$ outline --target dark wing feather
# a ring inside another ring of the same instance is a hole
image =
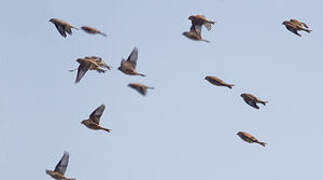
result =
[[[60,25],[61,24],[54,23],[56,27],[56,28],[62,36],[66,38],[67,35],[66,35],[64,26]]]
[[[80,82],[80,81],[89,69],[90,65],[89,63],[81,63],[78,68],[77,75],[75,82],[76,83]]]
[[[138,57],[138,49],[135,47],[132,51],[127,60],[129,62],[133,65],[134,68],[136,68],[137,61]]]
[[[63,156],[60,160],[56,166],[54,171],[59,172],[63,174],[65,174],[65,172],[67,168],[69,160],[69,153],[65,151]]]
[[[91,120],[98,124],[99,124],[100,120],[101,117],[105,109],[105,105],[103,104],[97,108],[92,112],[90,116],[89,116]]]

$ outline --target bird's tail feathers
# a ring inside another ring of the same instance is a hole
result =
[[[260,101],[259,103],[263,104],[264,106],[269,102],[267,101]]]
[[[268,144],[267,143],[258,141],[256,142],[264,147]]]
[[[102,129],[109,133],[111,132],[111,129],[105,128]]]
[[[145,77],[147,75],[140,73],[135,73],[140,76]]]
[[[308,32],[306,33],[311,33],[312,30],[308,29],[304,29],[304,31]]]
[[[105,37],[108,36],[104,33],[100,32],[98,33]]]
[[[210,41],[203,39],[200,40],[208,43],[210,43]]]
[[[233,89],[231,88],[236,85],[233,84],[227,84],[226,86],[231,89]]]

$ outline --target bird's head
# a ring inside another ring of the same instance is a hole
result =
[[[82,120],[84,121],[81,121],[81,124],[85,124],[86,120]]]
[[[48,21],[54,23],[55,19],[56,18],[52,18]]]
[[[207,76],[203,79],[208,80],[210,79],[210,76]]]
[[[235,135],[241,136],[242,134],[242,132],[240,131]]]
[[[247,94],[243,93],[240,95],[242,98],[246,97],[246,95]]]
[[[51,170],[47,170],[46,168],[46,172],[49,176],[52,171]]]
[[[189,20],[193,20],[194,16],[189,16],[188,20],[189,18]]]
[[[189,36],[189,32],[184,32],[181,34],[187,37]]]

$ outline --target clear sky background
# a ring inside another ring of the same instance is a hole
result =
[[[292,179],[296,180],[311,179],[322,179],[323,124],[322,119],[323,82],[322,60],[323,0],[281,0],[259,1],[217,0],[199,1],[195,0],[177,1],[171,0],[155,1],[149,0],[77,1],[47,0],[21,1],[1,1],[0,18],[1,22],[0,47],[1,83],[0,108],[1,117],[0,124],[0,159],[1,179],[52,179],[45,173],[45,169],[53,169],[66,149],[70,154],[70,161],[66,175],[82,180],[90,179],[131,180],[184,180],[246,179],[253,180]],[[79,84],[74,83],[76,74],[67,71],[78,66],[76,58],[93,55],[100,56],[114,69],[103,74],[91,71],[86,74]],[[181,33],[190,29],[190,22],[187,17],[196,14],[203,14],[217,23],[210,32],[203,29],[202,36],[212,43],[190,41]],[[73,30],[73,35],[64,39],[48,20],[55,17],[79,27],[83,25],[93,26],[108,34],[107,38]],[[138,71],[147,74],[145,78],[128,76],[117,70],[122,58],[126,58],[135,46],[139,48]],[[113,129],[111,134],[101,131],[92,131],[79,123],[103,102],[107,107],[101,119],[102,126]],[[313,29],[312,33],[301,32],[302,39],[288,31],[281,23],[291,18],[295,18],[305,22]],[[239,95],[244,92],[251,93],[264,100],[269,100],[268,105],[257,110],[247,105]],[[257,144],[249,144],[243,141],[235,134],[239,131],[246,131],[269,144],[265,148]],[[213,86],[204,80],[205,75],[215,75],[227,82],[237,85],[232,89]],[[132,81],[156,87],[144,97],[126,86]]]

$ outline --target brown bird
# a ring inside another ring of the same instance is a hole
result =
[[[210,41],[203,39],[201,35],[201,27],[203,26],[197,25],[192,24],[192,27],[191,25],[190,31],[186,32],[183,32],[183,35],[192,40],[198,41],[202,41],[210,43]]]
[[[140,93],[141,95],[145,96],[147,92],[147,89],[154,89],[154,87],[150,87],[142,84],[136,83],[132,83],[128,84],[128,86],[134,89]]]
[[[102,58],[95,56],[89,56],[91,57],[79,58],[76,61],[80,64],[77,69],[78,71],[77,74],[76,78],[75,83],[78,83],[83,77],[88,70],[95,70],[100,73],[104,73],[106,70],[102,68],[105,68],[109,70],[112,68],[106,64],[102,59]],[[74,70],[68,70],[71,72],[75,71],[76,69],[72,69]]]
[[[104,130],[108,132],[112,131],[110,130],[112,129],[103,128],[105,127],[100,126],[100,119],[105,109],[105,105],[103,104],[97,108],[90,114],[89,119],[85,120],[84,120],[80,123],[83,124],[90,129],[97,130]]]
[[[301,34],[298,33],[298,31],[307,31],[305,32],[309,33],[313,30],[307,29],[309,28],[306,24],[295,19],[291,19],[290,21],[285,21],[282,23],[287,29],[300,37],[301,37]]]
[[[250,134],[246,132],[241,132],[241,131],[237,133],[238,136],[245,141],[249,143],[257,143],[265,147],[266,145],[266,143],[265,142],[261,142],[256,139],[255,137]]]
[[[123,59],[122,60],[119,68],[118,69],[122,72],[128,75],[138,75],[144,77],[145,77],[145,75],[141,73],[136,72],[136,68],[138,56],[138,49],[135,47],[132,51],[127,60]]]
[[[48,21],[52,23],[56,26],[56,27],[60,34],[65,38],[66,38],[67,34],[66,36],[66,32],[70,35],[72,35],[72,31],[71,29],[73,28],[77,30],[79,29],[62,20],[60,20],[56,18],[53,18]]]
[[[87,26],[82,26],[81,29],[90,34],[101,34],[101,35],[106,37],[107,35],[104,33],[95,28]]]
[[[53,178],[57,180],[75,180],[75,178],[68,178],[64,176],[66,170],[68,165],[69,159],[69,153],[65,151],[64,154],[56,166],[54,171],[50,170],[46,170],[46,173],[52,177]]]
[[[265,106],[268,101],[263,101],[254,96],[254,95],[246,93],[244,93],[240,95],[247,104],[257,109],[259,109],[258,105],[256,104],[259,103],[260,103],[264,105]]]
[[[208,30],[210,31],[212,27],[212,23],[213,24],[217,23],[214,21],[207,20],[205,16],[201,15],[192,15],[191,17],[190,15],[188,19],[191,20],[192,24],[196,26],[199,25],[197,26],[202,26],[204,25],[207,29]]]
[[[205,79],[206,80],[210,82],[212,84],[218,86],[224,86],[230,88],[231,90],[233,85],[234,87],[234,84],[230,84],[226,83],[222,80],[214,76],[206,76]]]

